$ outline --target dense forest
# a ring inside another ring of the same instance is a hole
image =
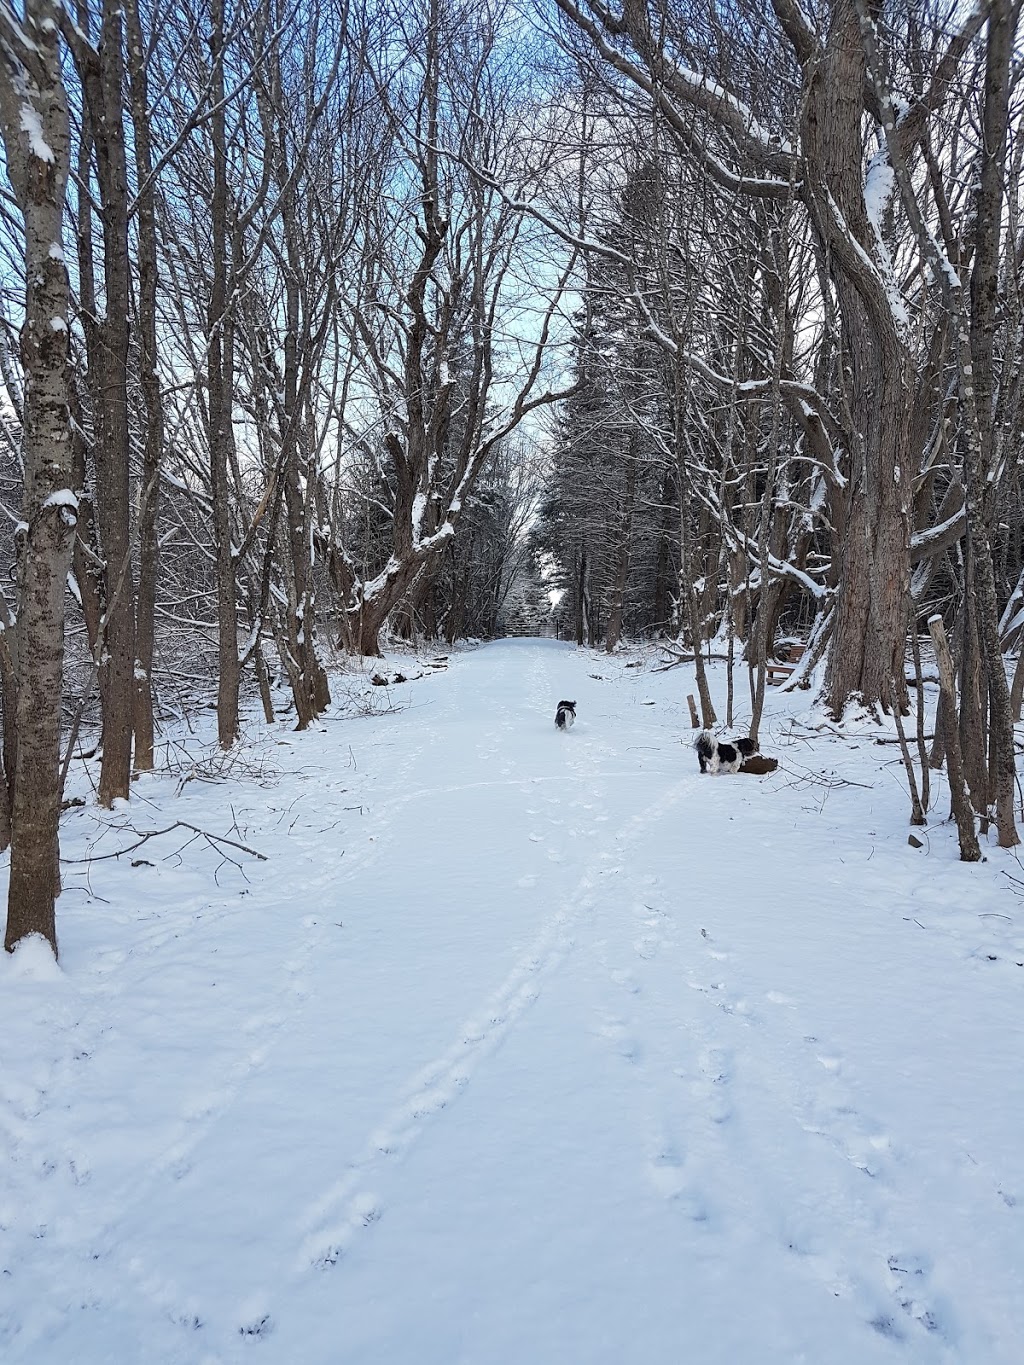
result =
[[[964,859],[979,858],[978,828],[1016,844],[1014,720],[1021,715],[1024,546],[1022,507],[1022,72],[1017,1],[735,0],[327,0],[315,5],[272,0],[0,0],[0,126],[6,173],[0,192],[0,691],[3,714],[0,846],[12,848],[6,947],[35,932],[54,940],[59,816],[69,756],[84,744],[100,745],[99,803],[131,798],[133,773],[151,769],[160,719],[215,702],[220,746],[232,747],[250,693],[271,721],[283,695],[303,728],[329,705],[332,657],[377,655],[387,643],[555,629],[595,648],[651,637],[695,664],[703,723],[716,720],[700,661],[712,649],[749,665],[756,733],[770,659],[792,639],[806,646],[788,687],[823,678],[821,701],[835,719],[851,704],[896,715],[917,821],[929,767],[946,763]],[[924,735],[921,669],[938,669],[943,688],[934,737]]]

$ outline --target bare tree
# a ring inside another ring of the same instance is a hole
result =
[[[487,9],[472,15],[446,0],[429,0],[421,27],[410,16],[395,14],[377,42],[373,79],[391,125],[393,163],[391,192],[365,203],[358,297],[352,309],[352,344],[359,347],[380,423],[377,444],[385,462],[392,536],[388,557],[378,572],[361,573],[349,555],[351,637],[361,654],[378,653],[381,628],[422,571],[433,572],[492,453],[527,415],[559,396],[543,386],[547,342],[574,259],[551,270],[546,303],[516,301],[521,288],[515,272],[523,258],[524,221],[489,184],[466,168],[514,158],[514,76],[496,66],[495,15]]]
[[[6,0],[0,7],[0,119],[10,180],[24,223],[26,297],[21,346],[25,393],[22,451],[24,466],[24,530],[20,555],[16,648],[17,688],[16,721],[17,750],[13,780],[11,863],[5,947],[10,951],[27,935],[42,934],[56,953],[55,897],[59,894],[59,755],[64,633],[64,595],[77,517],[77,501],[73,493],[68,380],[68,277],[62,248],[64,204],[70,153],[68,109],[59,48],[59,6],[51,0],[27,0],[20,19]]]
[[[98,796],[104,806],[130,795],[135,649],[134,590],[131,548],[128,369],[131,268],[128,239],[129,208],[124,113],[123,7],[114,0],[103,0],[99,30],[95,44],[90,41],[84,5],[76,25],[66,13],[62,27],[76,64],[83,93],[83,125],[79,177],[80,203],[89,197],[92,168],[99,188],[99,218],[102,235],[102,288],[97,296],[91,235],[81,231],[79,263],[92,409],[92,500],[98,538],[98,575],[100,618],[94,643],[103,713],[103,747]]]
[[[159,560],[158,531],[159,481],[164,439],[164,424],[158,350],[158,247],[156,225],[156,184],[150,109],[147,50],[138,0],[128,0],[126,11],[130,105],[137,181],[139,366],[145,421],[138,526],[139,561],[135,627],[135,663],[133,685],[134,768],[138,771],[151,771],[154,761],[154,697],[153,676]]]

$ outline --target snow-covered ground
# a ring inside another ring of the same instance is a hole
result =
[[[903,766],[867,719],[829,728],[803,695],[771,693],[762,744],[781,764],[770,777],[698,775],[686,707],[692,670],[655,671],[657,655],[606,657],[548,641],[513,641],[453,654],[446,669],[409,656],[388,661],[411,679],[384,691],[356,673],[335,680],[336,706],[315,732],[252,725],[245,747],[224,764],[194,735],[167,746],[173,769],[139,780],[132,805],[106,814],[91,803],[64,818],[59,968],[33,943],[0,963],[0,1360],[41,1365],[262,1362],[289,1365],[869,1365],[876,1361],[1018,1365],[1024,1354],[1024,892],[1020,863],[991,846],[985,864],[962,866],[941,786],[922,849],[909,846]],[[576,728],[559,734],[552,719],[560,697],[578,700]]]

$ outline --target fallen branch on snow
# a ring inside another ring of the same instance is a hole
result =
[[[160,830],[139,831],[130,826],[119,827],[136,835],[136,839],[133,843],[112,852],[100,854],[92,854],[85,858],[70,858],[61,860],[69,864],[81,864],[110,859],[118,859],[138,849],[151,840],[171,833],[178,828],[188,831],[194,836],[174,852],[178,854],[197,838],[204,840],[215,851],[222,853],[225,847],[232,848],[262,861],[268,861],[267,856],[252,848],[239,842],[216,835],[184,821],[175,821],[172,825]]]

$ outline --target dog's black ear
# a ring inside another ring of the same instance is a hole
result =
[[[751,738],[742,738],[734,741],[735,746],[740,753],[748,757],[758,752],[758,746]]]

